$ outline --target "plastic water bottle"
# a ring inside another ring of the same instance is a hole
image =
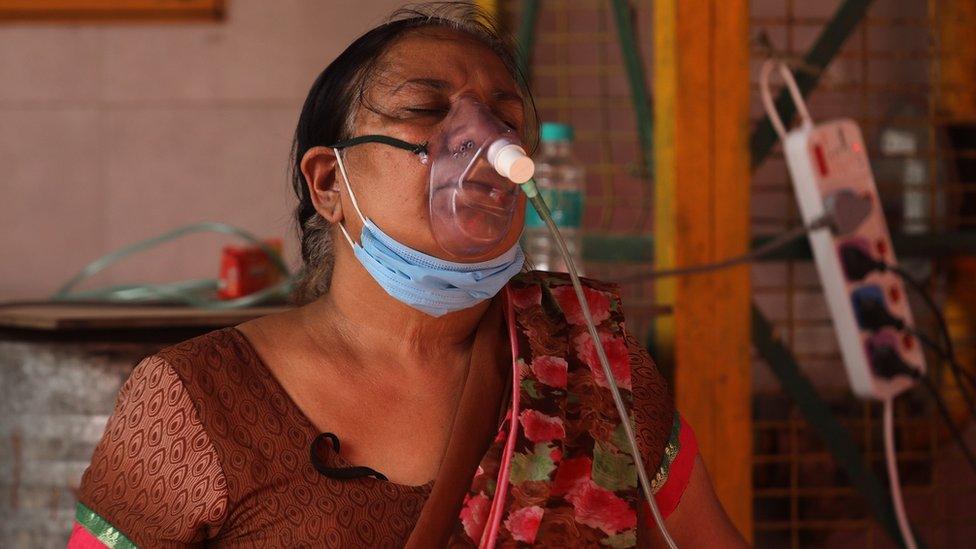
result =
[[[554,221],[566,241],[567,247],[580,274],[583,274],[581,225],[583,214],[584,180],[584,168],[572,153],[573,128],[566,124],[546,122],[541,126],[541,149],[535,160],[536,167],[535,181],[540,193],[549,207]],[[527,208],[522,248],[536,269],[558,272],[567,272],[567,268],[556,243],[546,226],[530,203]]]

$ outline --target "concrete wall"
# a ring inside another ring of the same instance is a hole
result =
[[[0,300],[45,297],[89,261],[119,247],[187,223],[208,220],[229,222],[264,237],[284,237],[288,254],[295,256],[291,211],[294,201],[286,175],[290,141],[303,99],[316,75],[354,38],[382,19],[403,0],[229,0],[226,20],[214,23],[0,24]],[[200,236],[168,246],[96,278],[92,284],[169,280],[217,276],[219,247],[228,238]]]
[[[137,361],[166,345],[156,342],[130,343],[95,343],[36,341],[18,341],[0,332],[0,495],[0,514],[8,519],[0,523],[0,538],[4,547],[15,548],[42,547],[64,547],[71,529],[77,489],[114,406],[117,393]]]

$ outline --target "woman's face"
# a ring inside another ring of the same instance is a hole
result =
[[[493,51],[468,35],[447,29],[433,27],[410,32],[392,45],[380,61],[365,93],[364,103],[355,115],[353,136],[377,134],[391,136],[412,143],[429,142],[441,131],[443,120],[455,101],[463,97],[471,97],[485,104],[503,122],[513,127],[522,135],[524,122],[523,100],[507,68]],[[519,192],[517,208],[507,235],[494,247],[477,256],[463,257],[448,253],[435,242],[429,220],[429,165],[422,164],[417,155],[385,145],[372,143],[354,146],[343,151],[343,159],[352,187],[364,216],[370,218],[385,232],[400,242],[427,254],[456,261],[473,262],[491,259],[510,249],[517,241],[523,227],[525,196]],[[340,189],[344,225],[357,241],[362,224],[341,184],[341,179],[336,179]]]

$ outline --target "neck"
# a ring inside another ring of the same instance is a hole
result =
[[[350,357],[363,364],[380,363],[402,366],[417,365],[428,368],[431,363],[437,363],[446,358],[469,354],[478,325],[489,305],[487,300],[470,308],[435,317],[413,308],[391,297],[347,250],[341,249],[337,251],[336,263],[329,292],[304,309],[305,324],[312,339],[328,347],[335,346],[337,336]]]

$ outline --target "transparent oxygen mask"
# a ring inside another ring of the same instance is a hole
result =
[[[429,183],[429,214],[433,237],[446,252],[463,257],[483,254],[499,244],[508,234],[520,202],[518,184],[527,181],[533,175],[534,165],[523,148],[518,134],[495,116],[487,106],[472,97],[463,97],[456,101],[444,119],[441,132],[429,145],[431,164]]]

